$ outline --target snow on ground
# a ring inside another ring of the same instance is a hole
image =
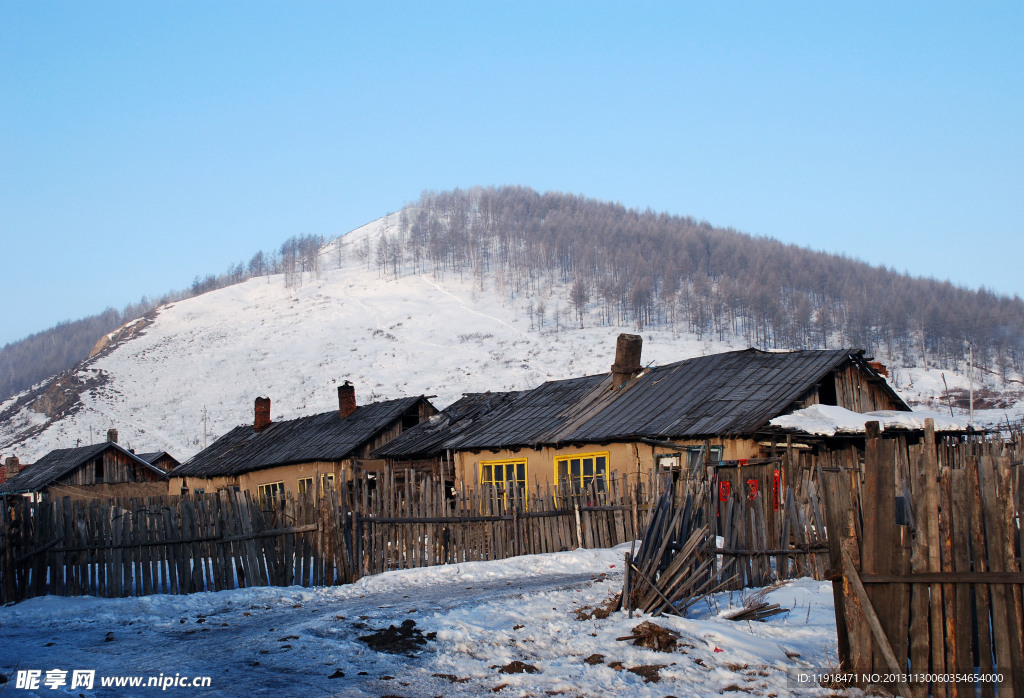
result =
[[[31,695],[15,688],[17,671],[39,670],[43,679],[50,670],[96,670],[94,690],[51,690],[41,683],[36,695],[226,695],[463,696],[494,695],[646,696],[759,695],[836,695],[835,691],[796,682],[796,674],[835,666],[837,653],[831,584],[804,579],[791,581],[768,594],[765,600],[792,609],[765,622],[732,622],[720,617],[729,607],[740,606],[747,593],[723,593],[691,610],[691,618],[612,615],[604,619],[577,620],[577,610],[598,606],[621,590],[623,555],[629,544],[610,550],[584,550],[394,572],[366,578],[353,585],[311,588],[260,588],[179,596],[162,595],[124,599],[42,597],[0,608],[0,673],[8,677],[7,694]],[[374,651],[358,638],[412,620],[426,642],[410,655]],[[102,676],[210,677],[210,688],[172,687],[164,691],[101,688]],[[620,640],[647,619],[680,634],[676,651],[658,652]],[[657,665],[658,682],[648,682],[633,669]],[[535,673],[502,673],[514,661],[536,669]]]

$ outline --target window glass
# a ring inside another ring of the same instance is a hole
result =
[[[691,446],[686,448],[687,467],[691,478],[699,478],[701,475],[701,470],[704,466],[705,459],[704,446]],[[721,446],[711,446],[707,456],[707,460],[713,462],[721,460],[723,450]]]
[[[557,486],[567,493],[578,494],[588,488],[592,487],[599,492],[603,492],[607,490],[608,468],[608,452],[600,453],[582,454],[555,458],[555,474],[557,481]]]
[[[482,488],[492,488],[497,494],[501,502],[507,507],[510,497],[525,497],[527,478],[527,461],[523,459],[509,461],[480,461],[480,483]]]
[[[262,507],[267,508],[276,500],[284,495],[284,484],[282,480],[278,482],[262,484],[257,487],[257,497]]]

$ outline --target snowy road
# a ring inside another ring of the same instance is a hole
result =
[[[786,667],[820,665],[834,654],[835,636],[827,586],[804,580],[776,592],[775,602],[798,609],[773,623],[733,623],[719,619],[715,610],[706,608],[696,619],[655,619],[682,635],[679,651],[660,653],[617,640],[643,619],[614,614],[605,620],[577,620],[576,609],[598,605],[620,590],[622,549],[572,552],[392,573],[365,579],[358,584],[328,588],[263,588],[227,592],[125,599],[40,598],[0,609],[0,672],[9,679],[0,696],[32,694],[15,686],[17,671],[39,670],[43,680],[49,670],[96,669],[94,691],[40,685],[36,695],[123,695],[440,696],[492,694],[533,695],[554,691],[570,695],[717,695],[728,689],[783,695],[796,691],[786,677]],[[416,622],[415,630],[435,634],[418,657],[377,652],[358,638],[407,620]],[[210,677],[210,688],[175,687],[155,689],[101,688],[100,676]],[[657,684],[628,669],[661,664]],[[504,673],[500,670],[515,660],[536,669],[536,673]],[[604,656],[590,665],[583,660],[596,654]]]

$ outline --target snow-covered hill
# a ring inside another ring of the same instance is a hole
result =
[[[255,396],[270,396],[275,421],[330,410],[337,406],[336,386],[346,379],[354,383],[359,403],[425,393],[441,408],[465,392],[529,388],[547,380],[607,371],[612,361],[616,334],[636,328],[598,326],[596,312],[580,325],[569,311],[568,288],[553,283],[540,297],[513,296],[489,280],[481,284],[468,276],[401,273],[382,275],[364,253],[394,219],[381,219],[327,244],[321,254],[321,271],[287,283],[284,275],[262,277],[162,307],[152,319],[133,326],[60,382],[52,381],[0,404],[0,456],[16,455],[30,463],[52,449],[99,441],[110,427],[118,429],[121,443],[138,451],[167,450],[182,461],[235,425],[251,422]],[[644,329],[643,363],[664,363],[703,354],[746,347],[743,341],[702,340],[666,329]],[[942,376],[936,371],[894,368],[893,386],[911,401],[941,408]],[[1014,408],[979,414],[979,420],[1019,419],[1024,407],[1019,400]],[[944,374],[950,388],[967,388],[967,375]],[[541,299],[547,308],[542,328],[529,310]],[[38,411],[44,408],[60,418],[52,419]]]

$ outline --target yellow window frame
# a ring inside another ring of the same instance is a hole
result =
[[[554,479],[560,492],[567,480],[570,485],[570,493],[577,494],[583,492],[594,480],[599,478],[598,491],[607,491],[609,482],[610,456],[609,451],[601,451],[555,456],[554,461]]]
[[[311,477],[299,478],[297,482],[297,493],[300,495],[304,495],[313,489],[313,484],[314,478],[310,476]]]
[[[277,481],[275,482],[265,483],[257,486],[257,497],[263,507],[264,507],[279,498],[283,497],[285,493],[284,481]]]
[[[509,481],[514,481],[519,489],[525,505],[525,501],[528,478],[528,461],[525,457],[520,459],[485,460],[479,461],[479,483],[481,487],[496,487],[503,505],[507,507],[510,494],[506,486]],[[515,477],[509,477],[510,473]]]

